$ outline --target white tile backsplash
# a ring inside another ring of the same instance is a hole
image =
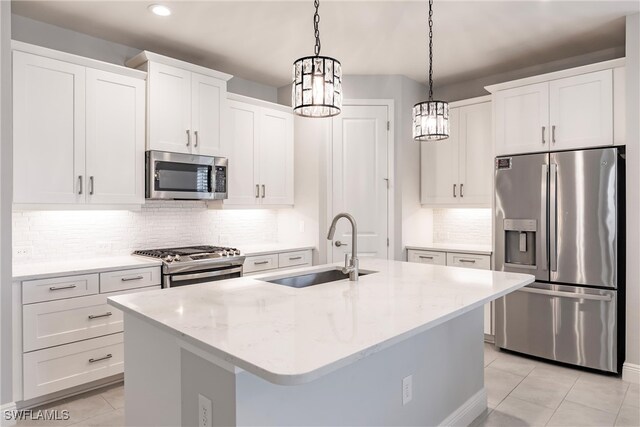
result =
[[[490,245],[492,242],[492,213],[491,209],[433,209],[433,239],[434,243],[449,243]]]
[[[130,254],[133,250],[151,248],[198,244],[220,244],[233,245],[271,243],[278,240],[278,210],[223,210],[207,209],[204,202],[168,201],[149,201],[138,211],[22,211],[13,213],[13,241],[14,253],[13,262],[17,264],[38,261],[52,261],[74,258],[90,258],[98,256]]]

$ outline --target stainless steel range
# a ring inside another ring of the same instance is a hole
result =
[[[168,288],[234,278],[242,276],[242,268],[245,257],[237,248],[210,246],[205,245],[174,248],[143,250],[134,251],[134,255],[156,258],[163,260],[162,275],[162,288]]]

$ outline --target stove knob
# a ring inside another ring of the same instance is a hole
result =
[[[230,254],[225,250],[224,249],[221,253],[222,256],[227,256]]]
[[[241,254],[240,250],[236,249],[235,251],[235,255],[240,255]]]
[[[180,261],[180,255],[175,255],[173,260],[176,261]]]
[[[164,257],[164,261],[170,263],[174,260],[172,256],[170,255],[168,255]]]

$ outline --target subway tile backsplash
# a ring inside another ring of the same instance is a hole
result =
[[[462,209],[433,209],[433,243],[483,244],[490,245],[492,242],[492,213],[491,209],[473,209],[466,208]]]
[[[204,202],[170,201],[147,201],[139,211],[23,211],[13,212],[13,264],[66,259],[128,254],[137,249],[199,244],[241,245],[274,242],[278,237],[278,212],[274,210],[223,210],[207,209]]]

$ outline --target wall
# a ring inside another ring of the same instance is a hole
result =
[[[13,39],[107,62],[124,65],[125,61],[145,49],[143,45],[134,47],[115,43],[63,28],[14,14],[11,18],[12,24],[11,30]],[[233,77],[228,83],[228,91],[272,102],[277,102],[277,88],[237,77]],[[187,61],[197,63],[191,58],[179,58]]]
[[[492,213],[491,209],[479,209],[462,208],[458,209],[433,209],[433,243],[446,243],[488,245],[492,245]]]
[[[626,283],[627,289],[626,314],[627,318],[626,325],[626,364],[635,365],[635,370],[624,370],[623,375],[626,379],[640,382],[640,265],[640,217],[640,185],[640,120],[640,13],[626,17],[626,104],[627,116],[626,120],[627,150],[627,265]]]
[[[0,1],[0,177],[0,312],[0,405],[4,405],[13,401],[12,390],[12,320],[11,249],[11,211],[12,189],[12,126],[10,41],[11,37],[11,3],[7,1]]]
[[[274,210],[223,210],[207,209],[204,202],[151,201],[145,204],[140,211],[31,211],[15,212],[13,216],[13,247],[31,249],[31,255],[14,259],[15,264],[73,258],[88,258],[109,255],[126,255],[137,249],[147,249],[185,245],[206,244],[218,244],[238,246],[274,242],[278,240],[278,212]]]

